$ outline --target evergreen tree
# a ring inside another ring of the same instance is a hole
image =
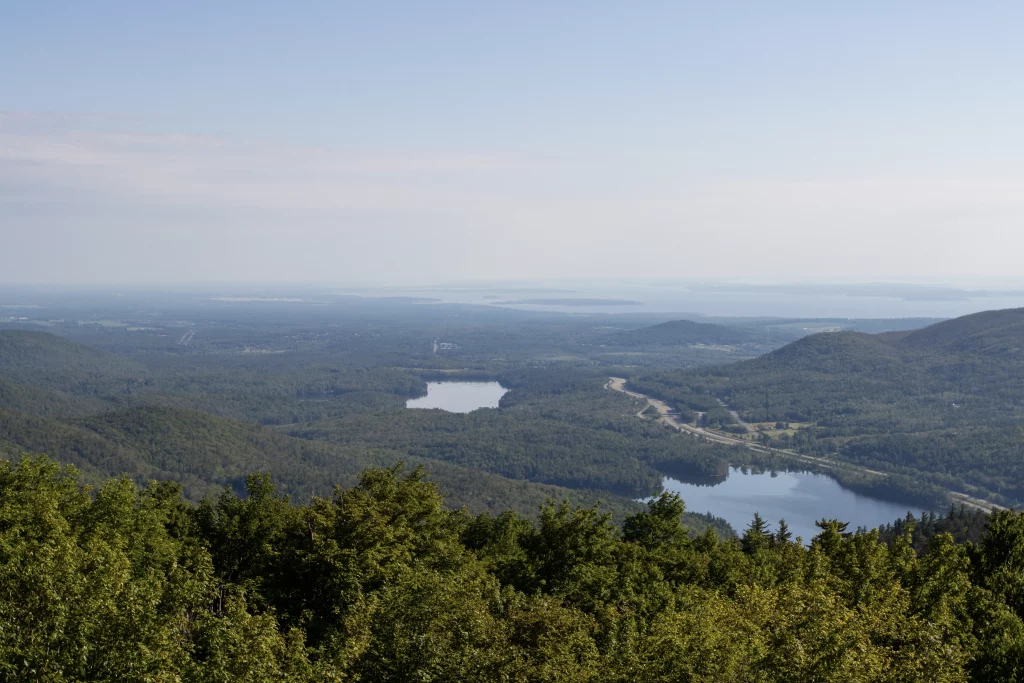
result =
[[[770,542],[772,537],[767,523],[756,511],[751,523],[742,536],[741,543],[744,552],[748,554],[752,554],[767,547]]]
[[[784,519],[778,521],[778,527],[774,537],[777,544],[785,544],[790,543],[792,539],[792,535],[787,524]]]

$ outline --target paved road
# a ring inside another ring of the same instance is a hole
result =
[[[839,463],[830,459],[806,455],[785,449],[772,449],[751,441],[703,428],[681,423],[672,415],[673,411],[666,403],[643,394],[626,389],[626,378],[610,377],[606,387],[648,402],[636,416],[641,417],[647,407],[653,405],[660,415],[657,421],[678,431],[702,437],[708,441],[725,445],[741,446],[760,453],[782,456],[810,464],[815,464],[832,469],[841,467],[864,473],[888,477],[888,473],[874,470],[848,463]],[[988,511],[1005,508],[996,504],[958,492],[948,491],[949,496],[955,501],[973,507]],[[750,426],[740,421],[744,425],[750,430]]]
[[[741,418],[737,411],[729,409],[725,403],[720,399],[716,399],[720,405],[728,410],[728,411],[740,426],[741,426],[749,433],[753,433],[755,430],[747,423]]]
[[[679,422],[673,415],[674,411],[664,402],[625,388],[625,378],[609,378],[608,388],[616,390],[638,399],[645,400],[648,404],[638,413],[638,417],[648,406],[653,405],[660,415],[659,422],[680,431],[703,437],[709,441],[729,445],[738,445],[763,453],[774,453],[778,451],[747,440],[688,424]],[[803,458],[812,458],[793,453],[798,457]]]

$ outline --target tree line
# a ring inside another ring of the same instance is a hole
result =
[[[397,468],[367,470],[356,485],[298,506],[279,494],[267,475],[250,475],[244,497],[229,490],[196,506],[183,501],[180,486],[168,481],[139,488],[127,479],[112,479],[92,491],[77,482],[77,473],[39,456],[16,461],[0,461],[0,677],[8,680],[227,681],[835,681],[1015,681],[1024,674],[1024,518],[1008,510],[992,515],[978,541],[959,543],[947,532],[932,533],[919,553],[914,546],[913,521],[904,519],[900,533],[852,532],[839,520],[821,520],[815,539],[795,539],[784,525],[755,518],[739,539],[722,539],[712,530],[692,534],[681,524],[684,502],[664,494],[617,526],[597,508],[547,502],[533,523],[514,513],[474,515],[446,508],[436,486]]]

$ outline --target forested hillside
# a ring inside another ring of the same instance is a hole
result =
[[[0,409],[0,453],[14,459],[27,452],[48,453],[77,468],[87,482],[95,483],[126,473],[139,485],[152,480],[178,482],[186,499],[197,502],[226,488],[242,492],[246,475],[255,470],[271,472],[279,489],[298,501],[308,501],[313,494],[327,495],[335,485],[352,486],[363,469],[404,463],[408,467],[424,466],[430,479],[438,482],[453,507],[467,506],[472,512],[514,510],[531,517],[541,503],[549,499],[568,500],[586,506],[602,501],[618,520],[638,507],[631,500],[603,491],[568,488],[509,478],[385,447],[346,446],[289,437],[258,426],[234,422],[195,411],[162,408],[140,407],[62,422]],[[687,519],[693,527],[703,529],[706,521],[696,514]]]
[[[95,397],[85,396],[75,396],[0,379],[0,404],[3,408],[38,417],[67,418],[97,413],[116,407],[118,402]]]
[[[1024,316],[1021,309],[986,311],[942,322],[922,329],[909,332],[902,340],[903,346],[951,352],[962,352],[992,354],[999,356],[1009,355],[1019,358],[1024,354],[1024,347],[1021,343],[1024,338]]]
[[[182,483],[185,497],[196,501],[226,485],[238,491],[246,472],[272,470],[281,489],[301,501],[338,483],[351,484],[363,467],[423,463],[454,504],[496,511],[508,508],[529,515],[545,497],[583,501],[608,500],[620,520],[638,500],[658,493],[664,475],[720,482],[732,463],[785,469],[792,461],[704,442],[636,417],[645,405],[605,387],[609,375],[628,376],[634,382],[653,368],[686,367],[769,350],[768,339],[797,336],[830,320],[754,319],[721,325],[631,315],[582,317],[344,298],[331,305],[228,303],[176,299],[150,307],[116,298],[85,321],[76,309],[42,312],[66,338],[44,332],[4,331],[0,356],[0,448],[10,455],[41,451],[78,466],[88,482],[127,472],[136,482],[173,479]],[[428,380],[497,380],[510,390],[498,409],[465,414],[405,409],[407,399],[425,394]],[[907,486],[917,470],[906,469],[907,478],[880,483],[851,472],[841,472],[844,485],[913,506],[933,507],[956,482],[933,472],[919,490]],[[699,411],[706,425],[745,434],[747,429],[709,391],[689,390],[683,416],[694,420]],[[804,388],[793,382],[794,400],[819,404],[820,379],[813,377]],[[909,321],[846,321],[849,325],[895,329]],[[807,439],[811,429],[779,430],[778,441]],[[834,337],[894,344],[894,338],[846,333]],[[888,365],[874,373],[896,384],[906,379]],[[832,348],[817,357],[833,363],[843,355]],[[890,362],[874,351],[860,355],[874,362]],[[978,449],[989,449],[987,434],[972,441]],[[630,334],[648,340],[631,347]],[[620,336],[623,346],[604,343]]]
[[[647,403],[606,388],[610,375],[674,396],[683,417],[746,434],[728,408],[757,423],[756,437],[868,463],[880,460],[873,440],[896,439],[908,465],[879,464],[931,484],[962,486],[958,467],[980,482],[986,457],[996,483],[1018,476],[1003,448],[1016,415],[1012,326],[1000,321],[1001,342],[979,345],[975,327],[931,341],[922,333],[816,335],[753,361],[701,371],[691,366],[760,349],[755,342],[719,348],[726,338],[682,336],[669,324],[665,344],[601,346],[625,324],[546,317],[499,319],[461,309],[383,311],[361,305],[332,312],[322,307],[266,313],[195,307],[142,319],[97,314],[98,322],[60,328],[81,343],[41,332],[6,332],[0,352],[0,528],[0,679],[247,681],[271,680],[776,681],[1010,681],[1020,670],[1024,642],[1017,560],[1024,530],[1013,513],[989,519],[961,508],[947,515],[896,520],[879,532],[850,534],[841,521],[822,521],[820,537],[797,542],[781,523],[758,520],[738,539],[721,520],[690,513],[673,497],[656,497],[664,475],[719,481],[733,464],[785,468],[786,458],[701,441],[640,417]],[[499,381],[508,390],[498,408],[463,413],[407,409],[404,402],[441,378]],[[947,432],[974,433],[969,449]],[[948,459],[945,472],[933,465],[937,453]],[[646,512],[634,499],[656,496]],[[960,376],[954,395],[941,383]],[[22,454],[47,452],[55,461]]]
[[[27,384],[43,389],[58,390],[76,394],[93,395],[104,392],[122,390],[124,383],[133,384],[142,381],[145,374],[142,366],[125,359],[101,352],[45,332],[10,330],[0,330],[0,368],[5,379],[21,384]]]
[[[684,409],[706,410],[710,400],[719,399],[749,422],[765,425],[762,438],[775,445],[818,455],[834,455],[868,467],[912,474],[944,486],[997,494],[1012,502],[1024,500],[1024,309],[987,312],[947,321],[914,332],[874,335],[846,332],[812,335],[758,358],[730,365],[690,371],[665,371],[632,377],[631,386],[674,402]],[[774,429],[777,424],[798,426],[792,429]]]
[[[239,489],[247,472],[271,470],[282,490],[302,501],[339,483],[349,485],[364,467],[396,464],[423,465],[456,505],[468,504],[473,511],[513,509],[530,515],[546,497],[584,502],[608,501],[619,520],[641,498],[657,493],[664,473],[724,471],[728,449],[697,443],[635,418],[632,401],[604,389],[605,373],[591,368],[536,367],[522,363],[451,369],[463,359],[431,361],[437,367],[411,368],[398,364],[392,348],[374,355],[361,334],[333,343],[343,347],[281,354],[105,352],[42,333],[6,332],[0,382],[0,451],[16,456],[22,452],[48,453],[76,466],[90,482],[127,472],[136,482],[173,479],[183,484],[185,497],[196,501],[226,485]],[[404,409],[405,399],[425,392],[426,378],[497,378],[511,388],[500,409],[463,414]],[[705,522],[693,516],[692,526]]]
[[[168,481],[139,490],[128,480],[110,480],[91,493],[81,488],[74,473],[40,457],[0,463],[0,673],[4,680],[335,681],[705,681],[879,681],[932,683],[1014,681],[1024,672],[1024,517],[1007,511],[994,515],[979,543],[955,544],[950,534],[936,533],[918,555],[908,528],[885,544],[877,532],[850,534],[839,520],[821,520],[821,532],[806,548],[784,529],[755,518],[740,539],[722,540],[711,531],[694,536],[681,525],[682,501],[665,494],[617,528],[595,508],[548,504],[533,524],[512,513],[475,516],[446,509],[436,487],[394,470],[368,470],[356,485],[298,507],[279,496],[267,476],[249,477],[245,499],[230,492],[196,507],[183,502],[178,485]]]
[[[692,344],[715,345],[729,345],[746,343],[756,339],[753,330],[685,320],[674,320],[652,326],[616,333],[608,336],[605,343],[627,346],[688,345]]]

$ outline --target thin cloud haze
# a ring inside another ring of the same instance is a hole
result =
[[[684,4],[632,12],[606,6],[543,9],[544,20],[466,5],[439,14],[337,6],[248,14],[244,27],[226,6],[209,10],[200,27],[190,22],[199,5],[181,4],[154,19],[144,7],[116,3],[117,28],[76,7],[52,16],[23,8],[0,29],[0,57],[22,66],[0,77],[0,231],[9,257],[4,280],[94,282],[117,279],[430,282],[440,279],[633,276],[792,279],[839,277],[875,280],[1016,276],[1024,239],[1024,137],[1018,123],[1024,99],[1004,78],[1024,67],[1019,55],[1004,50],[1019,12],[1008,7],[999,17],[952,9],[944,13],[868,4],[855,8],[763,9],[723,14]],[[52,49],[43,53],[27,36],[37,36]],[[264,50],[289,36],[288,49]]]

